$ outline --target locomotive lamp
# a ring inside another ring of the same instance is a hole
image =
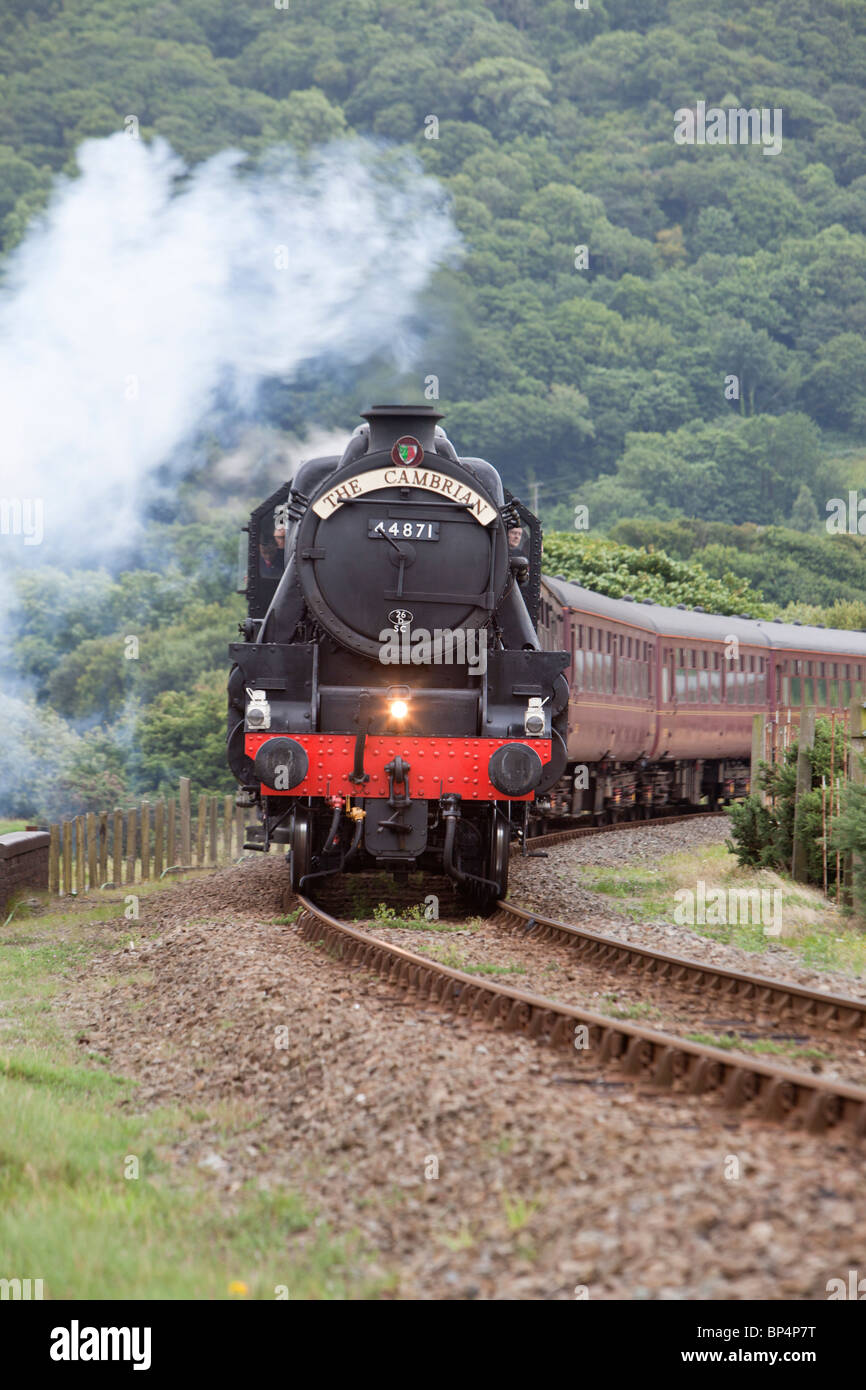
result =
[[[545,718],[542,699],[538,697],[531,697],[528,701],[524,721],[525,734],[530,737],[542,737],[545,730]]]
[[[393,685],[387,688],[386,696],[389,718],[396,721],[405,720],[409,712],[409,702],[411,691],[409,687],[404,685]]]
[[[248,729],[259,730],[269,729],[271,720],[270,707],[265,691],[247,689],[248,703],[246,714],[246,721]]]

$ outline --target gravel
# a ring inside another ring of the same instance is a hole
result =
[[[549,848],[547,860],[513,857],[509,880],[509,900],[546,916],[669,953],[866,1000],[866,978],[840,970],[812,969],[779,940],[768,939],[764,951],[747,951],[735,945],[708,938],[692,928],[667,921],[637,921],[612,905],[610,896],[593,892],[579,883],[582,866],[617,866],[629,864],[656,864],[663,856],[725,842],[730,830],[726,820],[697,817],[693,820],[654,828],[639,826],[621,832],[567,842]]]
[[[858,1267],[866,1224],[861,1150],[850,1140],[819,1138],[740,1118],[690,1097],[655,1094],[603,1073],[586,1053],[562,1054],[422,1006],[366,972],[334,961],[276,920],[284,897],[285,865],[268,857],[145,897],[132,951],[127,922],[105,929],[116,936],[71,987],[57,1021],[109,1059],[113,1070],[138,1079],[134,1104],[141,1109],[179,1104],[195,1114],[237,1114],[237,1125],[202,1117],[166,1156],[182,1179],[187,1168],[212,1185],[214,1201],[230,1205],[242,1183],[287,1187],[303,1193],[335,1231],[360,1232],[370,1273],[390,1281],[386,1297],[410,1299],[603,1299],[826,1298],[827,1281]],[[526,861],[534,872],[554,861]],[[588,852],[586,842],[562,850]]]

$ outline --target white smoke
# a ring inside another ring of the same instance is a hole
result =
[[[60,181],[46,214],[11,259],[0,296],[0,498],[7,501],[6,531],[15,530],[15,502],[22,500],[25,531],[28,504],[38,500],[44,515],[45,546],[53,558],[84,560],[110,552],[112,534],[125,544],[157,475],[178,478],[189,465],[183,449],[216,406],[245,415],[254,413],[257,389],[267,378],[291,379],[301,365],[328,353],[353,364],[389,348],[405,369],[418,299],[436,268],[452,256],[458,239],[440,188],[413,160],[360,141],[341,142],[304,161],[285,149],[254,167],[240,152],[224,152],[189,172],[163,140],[147,145],[122,133],[80,147],[80,178]],[[7,561],[13,535],[0,536]]]
[[[236,425],[234,450],[214,469],[218,480],[248,497],[242,465],[271,477],[284,459],[290,474],[300,453],[313,455],[323,436],[300,443],[263,428],[256,409],[259,386],[275,378],[290,382],[301,366],[326,357],[339,367],[389,353],[400,371],[409,365],[420,298],[437,267],[453,258],[459,241],[441,188],[412,157],[361,140],[341,142],[303,159],[284,148],[255,163],[238,152],[224,152],[190,171],[163,140],[147,145],[121,133],[80,147],[78,178],[59,180],[46,212],[5,265],[0,300],[0,673],[4,736],[0,739],[0,803],[23,805],[46,779],[48,764],[38,761],[48,718],[55,723],[54,754],[78,735],[24,697],[12,674],[9,648],[15,625],[12,573],[22,563],[100,566],[126,555],[149,500],[174,488],[200,460],[193,445],[215,418]]]

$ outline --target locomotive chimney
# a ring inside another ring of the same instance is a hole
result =
[[[361,416],[370,423],[369,453],[391,449],[395,442],[403,436],[408,435],[418,440],[424,450],[432,453],[435,449],[434,436],[435,425],[444,417],[434,407],[426,405],[375,405]]]

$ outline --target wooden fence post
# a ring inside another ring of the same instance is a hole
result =
[[[198,805],[196,835],[196,861],[198,865],[203,865],[205,861],[207,810],[207,795],[201,794],[198,799]]]
[[[97,886],[96,882],[98,874],[98,849],[96,829],[96,813],[90,812],[86,818],[87,840],[88,878],[88,887],[91,891]]]
[[[815,740],[816,709],[811,707],[804,710],[801,717],[799,732],[796,778],[792,866],[792,876],[799,881],[805,881],[807,877],[807,847],[801,838],[802,820],[800,807],[802,798],[811,788],[812,773],[810,756]]]
[[[80,895],[84,895],[85,887],[86,848],[85,835],[85,817],[82,815],[75,818],[75,850],[76,892]]]
[[[150,802],[143,801],[141,811],[141,877],[142,883],[150,878]]]
[[[233,801],[230,795],[224,796],[223,817],[223,833],[224,853],[226,861],[230,862],[232,858]]]
[[[244,827],[244,815],[243,808],[237,806],[235,813],[236,856],[240,857],[243,852],[244,838],[245,834]]]
[[[190,795],[190,779],[182,776],[179,780],[180,812],[180,861],[183,866],[189,866],[191,862],[191,818]]]
[[[866,767],[864,767],[864,755],[866,755],[866,730],[864,730],[864,711],[861,701],[855,701],[850,707],[850,780],[852,784],[863,785],[866,781]],[[847,852],[844,858],[845,901],[849,904],[853,903],[854,876],[861,870],[860,856],[854,856],[853,852]]]
[[[98,880],[100,888],[108,879],[108,813],[103,811],[99,813],[98,824],[98,855],[99,861]]]
[[[209,852],[211,864],[216,865],[218,861],[218,829],[217,812],[218,800],[216,796],[209,797]]]
[[[167,826],[166,867],[173,867],[176,863],[176,810],[174,796],[168,801],[167,818]]]
[[[766,715],[757,714],[753,716],[752,725],[751,761],[750,770],[750,794],[759,797],[761,805],[766,805],[766,793],[761,789],[759,780],[760,764],[762,760],[767,761],[765,750],[767,719]]]
[[[154,879],[160,880],[163,870],[164,832],[164,805],[161,799],[156,804],[154,814]]]
[[[72,857],[72,821],[66,820],[63,824],[63,896],[69,896],[73,890]]]
[[[123,816],[120,810],[116,809],[114,813],[113,822],[113,880],[115,888],[121,887],[123,882]]]
[[[128,812],[127,831],[126,883],[135,884],[137,851],[137,810],[133,809]]]
[[[49,830],[49,894],[58,895],[60,886],[60,827],[56,824],[51,824]]]

